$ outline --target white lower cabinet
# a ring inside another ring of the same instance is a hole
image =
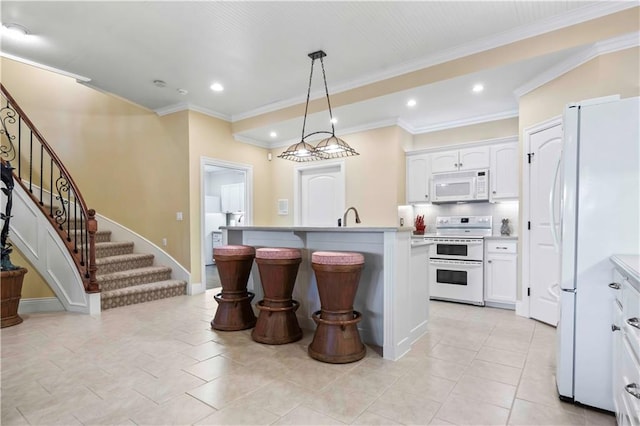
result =
[[[613,318],[611,329],[613,333],[612,367],[613,371],[612,379],[613,397],[618,425],[631,426],[640,426],[640,316],[640,294],[629,281],[629,277],[623,271],[614,270],[613,281],[609,286],[614,290],[613,309]]]
[[[515,309],[517,282],[517,242],[514,240],[492,240],[490,239],[485,241],[485,253],[484,296],[486,305]]]

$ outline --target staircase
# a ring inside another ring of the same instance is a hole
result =
[[[153,254],[134,253],[134,242],[111,242],[111,231],[99,229],[96,233],[96,264],[97,268],[96,277],[101,293],[101,310],[134,304],[142,303],[186,294],[187,281],[171,279],[172,270],[169,266],[154,265],[154,258]]]
[[[187,294],[187,280],[172,279],[172,267],[155,265],[156,260],[181,268],[171,257],[140,236],[103,217],[110,225],[104,228],[96,222],[96,211],[88,208],[77,185],[58,156],[11,96],[0,82],[0,159],[14,164],[14,218],[12,222],[13,236],[12,241],[44,278],[67,310],[97,314],[99,293],[101,310]],[[111,241],[112,233],[123,239],[132,238],[142,249],[156,254],[134,253],[134,242]],[[174,276],[188,279],[188,273],[184,270],[175,272]]]

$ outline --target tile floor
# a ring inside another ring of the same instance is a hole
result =
[[[216,306],[211,289],[204,294],[174,298],[109,310],[98,317],[67,313],[25,314],[23,324],[1,330],[1,425],[43,424],[86,425],[252,424],[305,425],[343,424],[578,425],[615,425],[615,417],[558,401],[554,385],[554,328],[516,316],[510,311],[437,302],[431,302],[429,333],[415,343],[410,353],[397,362],[384,360],[371,348],[363,360],[348,365],[330,365],[311,360],[305,352],[312,335],[309,331],[301,342],[280,346],[259,345],[251,340],[249,331],[217,333],[208,326]]]

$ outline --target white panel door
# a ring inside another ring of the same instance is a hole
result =
[[[553,214],[555,220],[555,226],[559,227],[560,211],[559,213],[560,181],[555,179],[562,146],[562,132],[561,125],[559,124],[531,135],[529,152],[533,154],[529,172],[530,220],[531,224],[529,244],[529,275],[530,297],[530,316],[553,326],[557,325],[558,319],[558,303],[560,291],[559,284],[560,277],[559,268],[560,256],[554,245],[551,229],[552,223],[550,205],[552,200],[555,210]],[[555,182],[555,198],[551,200],[551,196]]]
[[[337,219],[342,217],[344,206],[344,180],[340,167],[336,165],[327,167],[315,168],[304,170],[300,173],[300,190],[301,226],[323,227],[328,226],[337,226]]]

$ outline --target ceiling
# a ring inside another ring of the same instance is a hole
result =
[[[238,1],[143,1],[74,1],[2,1],[0,11],[3,24],[16,23],[29,29],[28,41],[19,42],[2,35],[1,54],[58,69],[97,89],[114,94],[162,114],[189,108],[233,122],[305,102],[311,62],[307,54],[322,49],[328,54],[324,61],[330,94],[413,71],[465,52],[469,53],[572,24],[634,6],[635,2],[535,1],[437,1],[410,2]],[[576,48],[401,91],[336,108],[336,134],[392,123],[401,124],[412,132],[424,132],[460,123],[469,123],[517,115],[518,103],[514,91],[548,69],[579,52]],[[302,117],[274,121],[236,133],[236,139],[265,146],[282,146],[301,136]],[[323,95],[320,67],[316,64],[312,88],[312,99]],[[323,128],[329,117],[326,112],[310,115],[308,128]],[[483,83],[486,89],[476,96],[470,89],[475,83]],[[209,87],[214,81],[223,84],[224,92],[213,92]],[[408,109],[406,101],[416,98],[417,106]],[[164,80],[166,87],[156,87],[154,80]],[[277,132],[278,137],[269,137],[271,131]]]

